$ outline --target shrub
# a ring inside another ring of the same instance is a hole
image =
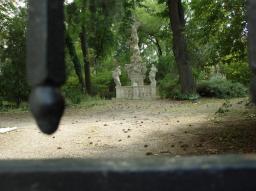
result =
[[[245,86],[238,82],[233,82],[229,80],[223,79],[224,78],[213,77],[212,79],[200,81],[197,88],[197,92],[198,92],[200,96],[207,97],[227,98],[244,97],[248,94],[248,90]]]
[[[159,92],[161,97],[164,98],[170,98],[178,100],[195,100],[199,98],[199,95],[195,94],[197,93],[191,94],[184,94],[181,92],[181,88],[179,82],[178,77],[174,76],[170,74],[167,74],[164,79],[159,82]]]
[[[235,82],[239,82],[243,84],[248,85],[250,82],[251,76],[251,72],[249,68],[249,64],[245,62],[232,62],[232,63],[224,65],[223,66],[224,74],[226,75],[227,79],[231,80]]]
[[[115,85],[113,80],[112,79],[112,72],[110,71],[105,71],[103,72],[97,73],[97,75],[93,76],[92,79],[92,91],[93,95],[99,96],[103,98],[107,98],[109,99],[112,97],[114,97],[115,91]]]
[[[158,70],[157,75],[157,80],[161,80],[165,78],[166,75],[170,73],[170,71],[177,72],[176,65],[174,65],[175,62],[173,57],[169,56],[162,56],[158,58],[160,59],[159,60],[158,63],[153,63],[157,66]],[[150,72],[150,67],[149,70]],[[150,66],[151,68],[151,65]]]
[[[85,95],[84,94],[81,90],[81,87],[79,83],[77,78],[73,76],[70,76],[68,80],[64,87],[62,89],[64,93],[64,95],[66,99],[66,103],[67,105],[76,104],[80,104],[82,100],[82,99]]]
[[[112,71],[102,71],[98,73],[94,76],[92,78],[92,94],[98,96],[102,98],[110,99],[113,97],[115,97],[115,84],[113,79],[112,78]],[[122,69],[122,74],[120,77],[120,78],[122,85],[123,86],[127,85],[128,81],[128,78],[126,73]]]
[[[172,98],[178,93],[180,88],[179,89],[178,81],[177,77],[170,75],[172,74],[168,74],[162,79],[164,80],[159,81],[159,93],[162,98]]]

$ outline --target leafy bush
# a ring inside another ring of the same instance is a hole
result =
[[[102,71],[98,73],[94,76],[92,78],[92,94],[98,96],[102,98],[110,99],[113,97],[115,97],[115,84],[113,79],[112,78],[112,71]],[[122,74],[120,77],[120,78],[122,85],[123,86],[127,85],[128,81],[128,78],[126,73],[122,69]]]
[[[97,96],[92,97],[92,96],[85,95],[82,100],[80,104],[79,105],[75,105],[75,107],[86,108],[90,108],[95,106],[104,105],[106,102],[107,101]]]
[[[166,55],[168,56],[163,56],[159,57],[159,59],[158,63],[155,63],[156,66],[158,70],[157,75],[157,80],[165,79],[163,78],[169,73],[171,72],[169,71],[177,72],[176,66],[174,64],[175,62],[173,57]]]
[[[63,90],[66,101],[66,105],[70,106],[81,107],[86,107],[86,108],[101,104],[103,103],[103,101],[100,97],[96,96],[92,97],[88,95],[85,94],[81,89],[80,85],[76,76],[74,75],[75,76],[70,76],[67,82],[63,88],[61,89]]]
[[[109,99],[115,96],[115,86],[114,82],[112,78],[112,72],[110,71],[103,71],[92,77],[92,91],[93,95],[95,95],[99,96],[103,98],[107,98]]]
[[[212,79],[200,81],[197,88],[197,92],[198,92],[200,96],[207,97],[227,98],[241,97],[245,97],[247,95],[248,91],[248,89],[242,84],[238,82],[233,82],[229,80],[223,79],[224,78],[213,77]]]
[[[178,93],[180,88],[178,84],[178,80],[177,77],[172,76],[171,74],[167,74],[159,83],[159,92],[161,97],[164,98],[172,98]]]
[[[159,92],[161,97],[164,98],[170,98],[178,100],[195,100],[199,98],[199,95],[195,94],[183,94],[181,91],[181,89],[178,78],[177,77],[170,74],[167,74],[164,79],[159,82]]]
[[[77,78],[74,76],[70,76],[67,82],[63,88],[62,89],[64,93],[64,95],[66,99],[66,103],[67,105],[76,104],[80,104],[82,100],[85,95],[81,90],[81,88]]]
[[[251,72],[249,68],[249,64],[245,62],[232,62],[232,63],[224,65],[223,68],[225,76],[226,74],[227,79],[231,80],[235,82],[239,82],[243,84],[248,85],[250,82],[251,76]]]
[[[181,91],[177,91],[173,98],[177,100],[189,100],[194,101],[199,99],[201,97],[196,93],[186,94],[182,94]]]
[[[0,96],[0,112],[16,111],[28,111],[29,109],[29,107],[27,102],[22,102],[18,105],[20,106],[18,108],[17,105],[15,102],[7,101],[6,102],[6,98],[1,98]]]

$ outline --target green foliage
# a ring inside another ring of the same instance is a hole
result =
[[[14,10],[18,11],[12,16],[4,16],[5,20],[5,27],[0,27],[0,86],[1,92],[0,97],[4,97],[6,101],[15,102],[18,107],[22,101],[26,101],[29,93],[29,88],[26,81],[25,62],[25,47],[26,19],[26,11],[23,9]]]
[[[64,95],[66,99],[66,104],[69,105],[76,104],[80,104],[82,100],[85,95],[84,94],[81,90],[81,87],[79,82],[78,79],[73,76],[70,76],[64,87],[62,88]]]
[[[115,85],[114,81],[112,77],[112,71],[114,67],[112,67],[112,69],[103,70],[92,76],[92,91],[93,95],[98,96],[102,98],[110,99],[114,97],[115,97]],[[128,75],[123,72],[121,76],[120,75],[120,80],[123,86],[128,85]],[[124,71],[124,68],[122,68],[122,71]]]
[[[232,81],[221,78],[214,78],[213,76],[213,78],[199,82],[197,89],[198,93],[203,97],[211,97],[224,98],[228,98],[243,97],[247,96],[248,92],[248,90],[245,86],[238,82],[232,82]]]
[[[206,0],[204,1],[191,1],[189,7],[189,11],[191,19],[188,25],[189,36],[192,41],[198,46],[198,50],[206,45],[211,47],[212,51],[208,58],[208,63],[212,65],[222,62],[224,58],[228,55],[232,55],[232,59],[237,59],[245,61],[247,57],[247,45],[246,8],[246,1],[242,0],[225,0],[227,1],[219,0],[214,1],[210,0]]]
[[[165,76],[171,72],[174,74],[175,73],[177,73],[177,68],[176,68],[174,59],[173,55],[168,55],[166,56],[161,56],[158,61],[155,65],[157,66],[158,71],[157,76],[157,80],[161,80],[165,78]]]
[[[74,74],[70,76],[67,82],[63,88],[62,89],[63,93],[66,100],[66,105],[70,107],[78,107],[89,108],[97,105],[101,105],[104,104],[104,100],[101,97],[97,96],[92,97],[88,95],[87,95],[80,90],[80,85],[78,80],[75,76]]]
[[[200,97],[197,93],[185,94],[180,93],[182,92],[178,92],[174,98],[177,100],[186,100],[195,101],[199,99]]]
[[[169,98],[179,100],[196,100],[200,97],[199,96],[198,94],[182,94],[181,92],[181,88],[179,84],[179,81],[177,75],[173,74],[167,74],[164,79],[159,82],[159,92],[161,97],[164,98]]]
[[[77,59],[80,63],[84,63],[80,39],[83,26],[84,26],[88,45],[88,59],[91,68],[92,86],[92,95],[108,99],[115,96],[115,85],[112,79],[112,71],[118,64],[122,67],[130,62],[129,42],[132,19],[135,15],[140,23],[139,32],[139,45],[143,59],[149,68],[152,63],[158,67],[157,80],[161,97],[179,99],[196,99],[198,95],[181,95],[177,68],[172,50],[173,45],[170,27],[170,21],[165,0],[80,0],[65,5],[67,31],[70,35],[77,55]],[[246,96],[248,90],[241,84],[248,85],[251,74],[247,62],[247,34],[245,0],[217,0],[191,1],[187,0],[183,2],[187,22],[185,31],[188,42],[189,55],[194,75],[199,82],[198,90],[200,95],[217,97],[221,98]],[[4,107],[12,107],[13,103],[19,104],[27,99],[29,91],[25,76],[25,43],[26,15],[25,8],[17,7],[11,0],[0,2],[0,104]],[[83,104],[85,100],[93,99],[83,93],[69,55],[66,62],[69,79],[63,89],[69,105],[78,104]],[[220,67],[220,72],[226,76],[227,80],[212,78],[208,80],[211,73],[211,67]],[[126,73],[123,69],[121,80],[123,85],[129,85],[129,81]],[[84,64],[81,64],[80,72],[84,71]],[[85,78],[85,73],[81,78]]]
[[[223,114],[229,112],[231,107],[232,107],[232,105],[229,100],[225,100],[225,101],[222,105],[217,111],[215,114]]]
[[[115,86],[114,82],[112,78],[112,72],[110,71],[105,71],[101,72],[96,74],[98,75],[93,76],[92,79],[93,89],[92,87],[93,94],[99,96],[103,98],[107,98],[109,99],[115,96]]]
[[[27,111],[29,110],[29,106],[27,102],[21,102],[19,105],[19,107],[17,107],[17,104],[13,102],[7,101],[5,100],[7,99],[1,99],[0,97],[0,112],[18,111]]]
[[[138,33],[139,33],[140,45],[141,51],[144,58],[148,63],[157,62],[163,62],[160,60],[162,57],[169,58],[172,56],[172,37],[171,32],[169,26],[169,18],[161,15],[166,9],[166,3],[159,3],[155,0],[143,0],[145,1],[140,1],[139,5],[135,8],[135,14],[137,19],[140,23],[140,27]],[[167,62],[167,67],[169,65]]]
[[[90,108],[95,106],[104,105],[106,102],[106,100],[102,99],[103,98],[96,96],[92,96],[94,97],[90,96],[87,95],[83,97],[82,101],[79,105],[75,105],[75,107],[84,108]]]
[[[249,64],[246,62],[241,62],[237,61],[239,62],[233,62],[229,64],[223,65],[223,72],[227,78],[228,79],[235,82],[239,82],[245,85],[248,85],[250,82],[251,76],[251,72],[249,68]]]
[[[167,74],[164,78],[164,79],[159,82],[159,92],[161,97],[164,98],[173,98],[177,95],[180,90],[178,89],[180,89],[178,81],[177,76],[174,76],[170,74]]]

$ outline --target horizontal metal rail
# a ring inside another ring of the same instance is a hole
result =
[[[184,191],[192,190],[199,191],[256,191],[256,156],[230,155],[232,156],[208,157],[201,157],[161,159],[140,159],[127,161],[125,160],[107,160],[103,161],[99,160],[67,160],[23,161],[0,161],[0,190],[3,191],[93,191]]]

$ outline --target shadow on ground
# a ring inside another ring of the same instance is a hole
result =
[[[158,140],[157,144],[148,147],[148,152],[144,154],[151,156],[171,156],[169,157],[178,156],[203,155],[233,154],[247,154],[256,153],[256,119],[244,119],[243,117],[236,119],[231,119],[229,115],[229,117],[225,117],[220,122],[212,121],[209,123],[196,123],[187,128],[178,129],[178,127],[176,132],[169,132],[167,131],[155,133],[144,139],[149,141],[151,137]]]
[[[212,119],[202,122],[198,122],[187,124],[185,127],[180,120],[179,124],[169,124],[170,128],[157,129],[149,134],[146,134],[140,141],[129,144],[122,147],[117,147],[110,149],[102,150],[100,156],[97,152],[92,158],[100,158],[103,156],[107,158],[122,158],[165,157],[194,156],[206,155],[237,154],[256,154],[256,110],[251,108],[239,110],[233,109],[229,112],[224,114],[215,114]],[[121,153],[117,157],[115,153]],[[128,155],[133,152],[134,156]],[[171,128],[171,126],[175,126],[175,128]],[[198,115],[195,114],[194,117]]]

